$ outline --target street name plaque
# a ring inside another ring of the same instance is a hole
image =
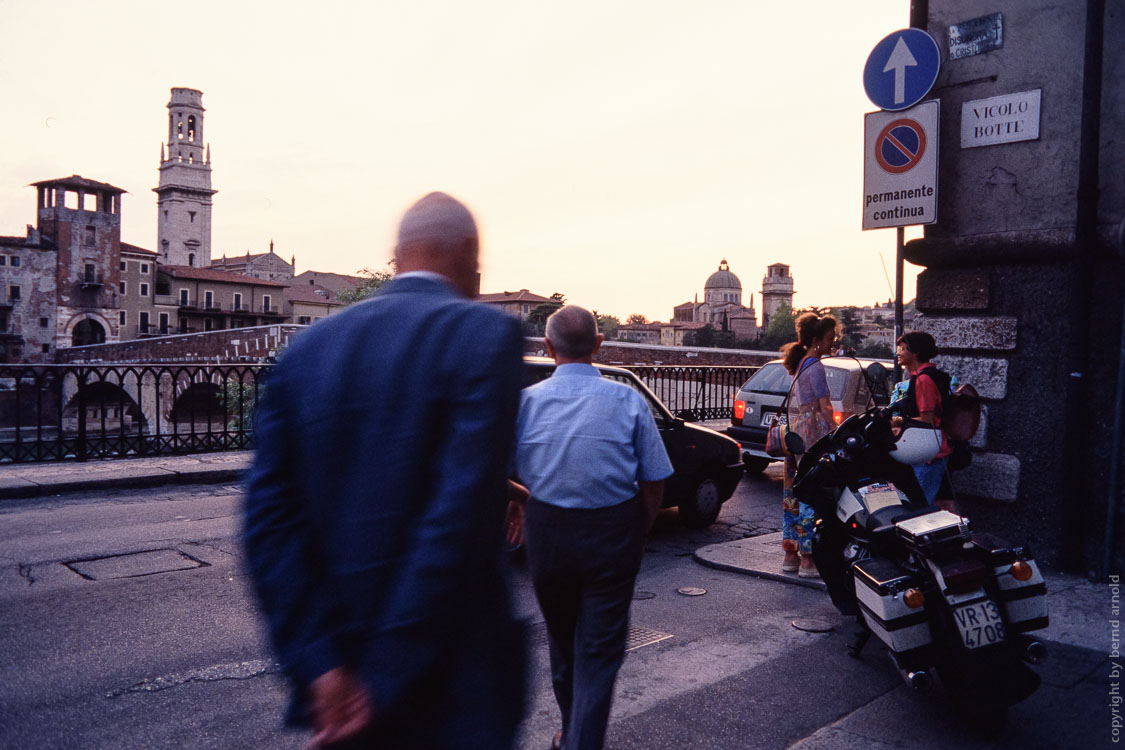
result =
[[[1029,91],[1002,95],[985,99],[963,102],[961,112],[961,149],[1039,139],[1041,89]]]
[[[1003,26],[1001,13],[997,13],[948,26],[948,60],[955,60],[999,49],[1003,47]]]

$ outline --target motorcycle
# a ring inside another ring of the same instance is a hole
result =
[[[982,734],[996,734],[1005,724],[1009,707],[1029,697],[1040,685],[1039,675],[1028,665],[1041,664],[1047,657],[1046,647],[1030,633],[1048,625],[1045,582],[1029,549],[974,530],[968,518],[928,504],[911,467],[934,459],[941,446],[941,431],[922,421],[896,419],[892,408],[865,403],[832,405],[838,423],[807,446],[800,426],[810,424],[809,404],[797,405],[801,377],[815,377],[815,368],[808,368],[795,378],[790,393],[786,447],[799,460],[792,487],[797,499],[813,508],[818,517],[813,538],[813,557],[835,605],[844,615],[855,616],[858,627],[848,652],[857,659],[872,634],[882,643],[908,685],[917,690],[929,688],[936,674],[955,709]],[[886,391],[887,371],[877,362],[866,369],[867,395]]]

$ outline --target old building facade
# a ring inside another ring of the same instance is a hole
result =
[[[742,304],[743,291],[741,281],[730,269],[727,260],[723,259],[715,272],[710,275],[704,285],[704,301],[684,302],[673,309],[672,322],[710,324],[714,329],[732,331],[739,339],[752,339],[758,336],[758,324],[751,293],[748,306]]]

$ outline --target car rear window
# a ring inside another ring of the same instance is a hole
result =
[[[837,401],[841,400],[845,394],[845,390],[850,374],[855,371],[829,366],[825,366],[824,369],[831,399]]]
[[[740,389],[754,392],[784,395],[788,392],[792,380],[782,363],[770,363],[762,366]]]

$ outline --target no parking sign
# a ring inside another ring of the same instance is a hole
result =
[[[885,111],[869,113],[865,116],[864,187],[863,229],[870,229],[935,223],[936,219],[937,189],[939,101],[926,101],[906,111]]]

